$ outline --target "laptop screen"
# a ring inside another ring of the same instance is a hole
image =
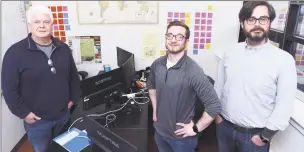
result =
[[[111,131],[107,128],[104,127],[94,120],[86,116],[83,116],[83,120],[82,124],[86,125],[85,126],[86,131],[88,134],[88,136],[94,144],[104,151],[107,152],[122,152],[120,151],[129,152],[136,152],[138,151],[137,147],[136,147],[116,134]]]

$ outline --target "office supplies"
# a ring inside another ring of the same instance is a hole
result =
[[[76,128],[73,128],[68,131],[67,131],[53,139],[55,142],[67,150],[67,151],[72,152],[79,152],[85,148],[90,145],[90,140],[87,135],[87,133]]]

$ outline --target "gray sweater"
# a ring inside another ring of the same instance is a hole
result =
[[[212,85],[203,71],[196,62],[186,55],[179,60],[179,62],[172,67],[168,69],[166,65],[167,60],[167,56],[161,57],[153,62],[147,84],[148,89],[156,89],[156,101],[157,105],[156,110],[157,120],[154,124],[156,131],[161,135],[168,138],[173,139],[180,138],[183,136],[177,136],[173,133],[180,127],[175,125],[177,122],[184,123],[188,123],[193,120],[194,114],[194,107],[197,100],[201,101],[205,105],[205,110],[211,117],[215,117],[216,115],[220,113],[220,103],[217,95]]]

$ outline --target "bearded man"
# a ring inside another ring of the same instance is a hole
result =
[[[245,3],[239,14],[239,20],[242,28],[247,38],[245,42],[239,43],[227,49],[221,58],[218,68],[218,74],[215,83],[215,88],[220,99],[222,109],[220,114],[216,118],[216,126],[219,152],[269,152],[270,141],[277,131],[287,129],[292,112],[293,103],[297,87],[297,76],[294,58],[287,52],[276,47],[270,43],[267,37],[269,32],[271,23],[276,16],[274,8],[267,1],[250,1]]]

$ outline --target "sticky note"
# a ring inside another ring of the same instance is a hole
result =
[[[209,50],[210,48],[211,50],[211,44],[206,44],[205,47],[205,49]]]
[[[68,25],[66,25],[65,28],[66,31],[69,31],[70,30],[70,26]]]
[[[160,50],[160,55],[163,56],[166,54],[166,50]]]
[[[199,49],[198,44],[194,44],[193,47],[194,49],[198,49],[198,47]]]
[[[297,55],[296,57],[296,61],[300,61],[301,60],[301,56]]]
[[[63,13],[63,18],[68,18],[68,13]]]
[[[56,25],[53,26],[54,31],[57,31],[58,30],[58,26]]]
[[[63,22],[63,24],[69,24],[68,19],[64,19]]]
[[[208,5],[208,11],[212,11],[213,9],[212,5]]]
[[[186,19],[185,22],[185,24],[189,26],[190,24],[190,19]]]
[[[196,55],[198,54],[198,50],[193,50],[193,54]]]
[[[191,14],[190,13],[186,13],[185,17],[188,18],[190,18]]]

